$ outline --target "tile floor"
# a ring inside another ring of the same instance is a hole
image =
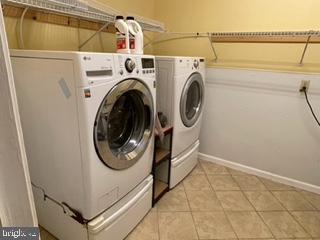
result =
[[[40,226],[40,234],[41,240],[56,240],[58,239],[53,236],[43,228]]]
[[[174,189],[167,193],[156,205],[125,240],[189,240],[202,239],[206,240],[213,239],[262,239],[266,240],[277,239],[313,239],[320,240],[320,195],[308,192],[228,168],[215,164],[200,160],[199,164],[187,178]],[[54,238],[42,228],[41,235],[43,240],[54,240]]]

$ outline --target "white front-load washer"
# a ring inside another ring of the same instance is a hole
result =
[[[168,124],[173,126],[172,152],[170,180],[170,189],[176,185],[196,166],[197,162],[199,142],[199,138],[204,101],[205,71],[205,62],[204,58],[198,57],[180,57],[156,56],[157,82],[157,112],[161,112],[168,117]]]
[[[151,207],[152,177],[150,177],[153,155],[153,133],[156,101],[154,56],[146,56],[96,53],[12,50],[11,56],[21,118],[32,182],[35,190],[44,196],[38,200],[41,211],[40,223],[44,223],[46,228],[61,239],[67,239],[68,231],[62,231],[54,222],[64,222],[47,207],[43,207],[42,199],[55,204],[81,224],[87,227],[88,231],[97,236],[102,232],[100,236],[92,239],[109,236],[113,239],[120,239],[126,235]],[[118,231],[116,222],[122,220],[122,231]],[[140,201],[145,203],[136,211]],[[111,230],[105,231],[106,227],[111,225]]]

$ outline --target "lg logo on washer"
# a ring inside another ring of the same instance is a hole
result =
[[[91,85],[100,84],[104,82],[109,81],[112,79],[114,71],[113,60],[113,55],[111,54],[94,54],[96,55],[87,56],[87,55],[82,58],[81,65],[85,72],[85,82],[88,82],[90,86]],[[86,98],[89,95],[85,94]]]

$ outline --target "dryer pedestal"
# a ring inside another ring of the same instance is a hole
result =
[[[198,158],[199,140],[196,141],[196,142],[175,158],[174,157],[171,161],[171,165],[170,184],[170,189],[174,188],[177,184],[183,180],[192,170],[197,164]]]

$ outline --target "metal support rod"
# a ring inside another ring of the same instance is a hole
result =
[[[144,37],[148,40],[151,41],[153,40],[148,36],[147,36],[146,32],[143,32]]]
[[[148,41],[148,42],[144,44],[143,49],[144,49],[153,43],[154,41],[151,37],[147,36],[146,31],[143,31],[143,35]],[[156,36],[152,37],[155,38],[155,37]]]
[[[165,34],[170,35],[191,35],[202,36],[206,35],[205,36],[209,33],[205,32],[170,32],[166,31],[168,32],[164,32],[160,34],[167,35]]]
[[[200,36],[194,35],[196,36],[183,36],[168,38],[160,40],[154,41],[156,40],[147,43],[147,44],[144,45],[144,49],[145,48],[152,44],[156,44],[172,41],[186,39],[203,38],[207,38],[207,36],[202,36],[198,35]]]
[[[303,65],[303,62],[305,55],[306,52],[311,38],[311,35],[309,35],[306,42],[302,55],[299,63],[301,65]]]
[[[207,36],[208,34],[208,40],[209,40],[212,51],[214,54],[215,58],[212,60],[217,61],[218,59],[218,58],[215,48],[213,44],[212,37],[211,38],[212,33],[208,33]]]
[[[98,34],[101,32],[112,23],[110,22],[105,23],[98,31],[97,31],[93,34],[86,40],[81,44],[80,43],[79,50],[80,50],[93,38]]]

